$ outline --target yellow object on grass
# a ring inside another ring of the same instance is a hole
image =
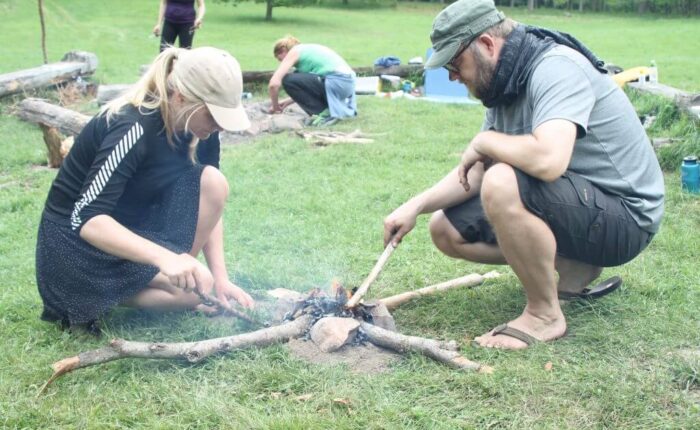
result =
[[[633,81],[640,80],[650,80],[654,72],[653,68],[649,67],[635,67],[614,75],[612,75],[613,80],[616,82],[618,86],[623,87],[627,83]]]

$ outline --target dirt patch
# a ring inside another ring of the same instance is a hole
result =
[[[392,352],[368,343],[364,345],[347,345],[334,352],[327,353],[323,352],[310,340],[296,339],[288,341],[287,346],[293,355],[314,364],[319,364],[332,365],[343,364],[347,365],[348,369],[354,373],[369,374],[375,374],[384,372],[389,370],[391,365],[400,359],[401,355]]]

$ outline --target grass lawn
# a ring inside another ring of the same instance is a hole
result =
[[[510,270],[450,260],[431,245],[425,216],[396,251],[371,290],[375,298],[473,273],[499,269],[505,276],[469,291],[458,291],[413,302],[394,313],[403,333],[463,341],[462,355],[496,368],[492,376],[458,372],[413,354],[379,375],[354,375],[342,366],[313,366],[292,356],[283,346],[237,352],[193,365],[167,361],[123,360],[75,372],[60,379],[42,397],[34,397],[56,360],[102,346],[111,337],[148,341],[186,341],[234,334],[246,330],[242,324],[210,319],[193,313],[154,315],[118,309],[104,320],[106,335],[102,340],[70,335],[38,319],[41,307],[34,280],[34,248],[38,221],[48,188],[57,171],[45,168],[45,149],[38,129],[9,115],[15,98],[2,100],[0,154],[0,338],[0,426],[8,428],[349,428],[576,428],[698,428],[700,413],[700,289],[698,279],[700,199],[681,194],[677,169],[666,174],[667,209],[662,229],[649,248],[630,264],[605,270],[604,276],[621,275],[625,282],[621,291],[596,302],[571,304],[565,308],[571,334],[565,339],[514,353],[472,348],[466,340],[518,315],[525,303],[520,284]],[[351,286],[360,284],[382,251],[382,218],[405,200],[435,182],[457,163],[461,152],[480,125],[484,109],[365,97],[359,100],[360,117],[337,128],[385,134],[372,144],[313,148],[294,136],[282,134],[223,149],[221,168],[230,181],[231,195],[225,216],[227,261],[237,283],[256,293],[278,286],[304,291],[337,278]],[[440,6],[408,3],[395,8],[275,8],[273,23],[263,22],[264,4],[243,4],[235,8],[208,1],[204,28],[195,36],[195,45],[211,44],[232,50],[247,71],[274,68],[271,47],[276,38],[291,32],[304,41],[318,41],[336,48],[354,65],[369,65],[380,55],[396,55],[404,59],[425,53],[431,23]],[[697,19],[624,17],[541,11],[531,14],[519,9],[505,11],[518,20],[572,32],[604,58],[626,67],[658,62],[662,82],[689,91],[700,91],[700,25]],[[134,82],[140,65],[148,62],[157,51],[157,39],[147,37],[157,13],[156,1],[124,0],[106,6],[87,0],[45,0],[50,60],[55,61],[72,48],[96,52],[101,62],[95,79],[110,83]],[[0,0],[3,17],[0,74],[41,64],[36,3],[25,0]],[[350,408],[332,402],[335,398],[348,399]]]

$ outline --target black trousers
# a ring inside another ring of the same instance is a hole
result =
[[[317,114],[328,108],[328,105],[325,88],[325,81],[323,77],[319,75],[308,73],[290,73],[285,76],[282,81],[283,87],[287,93],[307,114],[312,115]]]
[[[194,23],[187,23],[181,24],[177,23],[173,23],[167,20],[164,20],[161,33],[160,53],[169,46],[174,45],[176,39],[179,39],[179,47],[190,49],[192,45],[194,33],[193,27]]]

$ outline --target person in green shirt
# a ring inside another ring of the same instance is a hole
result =
[[[355,73],[342,57],[328,47],[317,44],[303,44],[290,35],[277,41],[274,46],[273,54],[280,63],[269,83],[269,93],[271,101],[270,113],[280,113],[288,106],[296,102],[311,118],[310,124],[318,126],[331,125],[341,119],[355,116],[357,112],[355,93]],[[291,98],[279,101],[279,88],[283,88]]]

